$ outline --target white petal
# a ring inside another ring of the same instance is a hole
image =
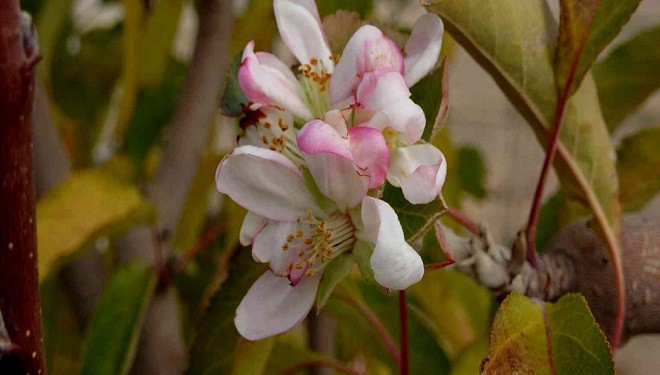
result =
[[[286,241],[288,235],[294,232],[296,228],[296,222],[285,222],[273,221],[271,220],[261,231],[255,239],[252,248],[252,253],[254,260],[263,263],[270,262],[274,254],[279,251],[282,251],[282,247]]]
[[[283,40],[293,54],[301,64],[310,64],[312,58],[318,60],[328,73],[332,73],[334,64],[331,58],[332,54],[325,39],[318,11],[314,2],[310,0],[275,0],[273,6],[278,27],[281,36]]]
[[[267,223],[267,220],[259,215],[249,211],[248,212],[245,217],[240,231],[239,239],[240,245],[247,246],[251,245],[255,238],[261,231]]]
[[[321,277],[321,273],[303,279],[296,287],[292,287],[287,278],[277,276],[268,270],[253,284],[241,302],[236,311],[236,315],[234,320],[236,328],[243,337],[249,340],[258,340],[285,332],[292,328],[306,316],[313,306]]]
[[[329,93],[332,105],[334,106],[350,98],[360,82],[360,78],[358,72],[357,56],[361,51],[363,45],[366,40],[372,40],[382,36],[382,32],[377,28],[371,25],[366,25],[358,29],[349,40],[335,69],[329,83]]]
[[[428,13],[419,18],[414,25],[411,35],[406,44],[405,49],[405,80],[408,86],[411,87],[431,71],[437,62],[440,53],[444,28],[442,21],[436,14]]]
[[[295,221],[298,217],[305,216],[310,209],[314,213],[321,212],[308,189],[301,173],[289,159],[277,152],[262,148],[246,145],[237,148],[222,161],[218,167],[216,174],[216,186],[219,191],[226,194],[236,202],[245,208],[268,219],[283,221]]]
[[[446,162],[441,152],[436,148],[429,144],[420,144],[411,146],[398,148],[392,152],[392,161],[388,175],[388,181],[395,186],[401,186],[405,197],[410,202],[414,204],[422,204],[430,202],[438,196],[445,180],[447,169]]]
[[[268,70],[275,74],[279,74],[294,92],[298,90],[298,81],[293,73],[291,68],[284,63],[284,62],[274,55],[270,53],[261,51],[255,53],[257,59],[263,68]]]
[[[420,256],[405,240],[402,228],[394,211],[386,202],[372,197],[365,197],[362,206],[362,220],[364,224],[364,237],[376,245],[370,261],[376,281],[387,288],[398,290],[405,289],[421,280],[424,273],[424,266]]]

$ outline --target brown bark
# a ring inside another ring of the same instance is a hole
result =
[[[29,16],[21,14],[18,0],[0,0],[0,175],[2,179],[0,186],[0,307],[9,336],[14,344],[18,347],[16,351],[26,372],[33,374],[45,373],[42,340],[38,277],[35,208],[36,197],[32,159],[32,138],[30,121],[34,92],[34,66],[40,57],[35,34]]]

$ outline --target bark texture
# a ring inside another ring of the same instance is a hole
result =
[[[33,374],[45,373],[42,343],[41,320],[38,279],[35,210],[36,195],[32,159],[32,138],[30,121],[34,92],[34,67],[39,58],[38,45],[30,17],[21,13],[18,0],[0,0],[0,176],[1,180],[0,187],[0,307],[8,334],[16,348],[15,352],[19,357],[25,372]],[[0,368],[0,372],[5,373],[6,369]]]

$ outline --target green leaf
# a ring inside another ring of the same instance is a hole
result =
[[[563,191],[560,190],[554,194],[542,205],[539,216],[538,226],[536,240],[536,248],[538,251],[542,251],[552,238],[559,230],[561,226],[561,218],[562,211],[565,207],[566,201]]]
[[[105,375],[126,374],[130,372],[137,349],[141,329],[144,322],[149,304],[153,296],[157,281],[157,277],[151,265],[136,261],[117,270],[110,280],[100,300],[97,311],[90,324],[81,374]]]
[[[611,350],[605,336],[596,323],[583,296],[576,294],[567,294],[553,304],[534,301],[515,292],[506,298],[498,310],[492,330],[488,356],[482,365],[482,374],[519,373],[550,374],[614,374],[614,365]]]
[[[50,274],[40,284],[40,298],[42,313],[42,323],[45,355],[48,374],[58,375],[80,374],[81,358],[84,337],[79,326],[79,322],[74,312],[69,299],[58,279],[56,274]]]
[[[235,354],[235,359],[231,371],[231,375],[239,375],[248,374],[253,375],[266,374],[265,370],[272,351],[276,343],[275,336],[257,341],[251,341],[241,338],[238,343]]]
[[[411,88],[411,99],[422,108],[426,119],[426,126],[421,139],[428,141],[443,127],[449,108],[448,66],[446,58],[442,60],[441,65],[434,70]]]
[[[450,359],[455,359],[465,350],[479,340],[487,340],[490,326],[490,312],[494,303],[493,298],[488,290],[478,285],[465,275],[449,270],[441,270],[427,273],[421,282],[409,288],[410,303],[418,307],[426,313],[433,325],[436,336],[443,350]]]
[[[228,278],[223,283],[218,293],[213,297],[207,310],[199,323],[196,336],[193,342],[190,353],[187,374],[216,374],[230,368],[234,361],[239,335],[234,325],[235,310],[250,287],[266,269],[265,265],[254,262],[249,250],[242,250],[237,254],[230,267]]]
[[[351,254],[358,265],[358,267],[362,276],[367,282],[373,286],[378,288],[382,288],[375,279],[373,271],[370,264],[370,260],[373,253],[373,246],[365,241],[357,241]]]
[[[481,153],[477,148],[470,146],[462,146],[458,151],[456,168],[462,189],[477,199],[481,199],[486,198],[487,194],[486,189],[486,167]]]
[[[387,183],[384,190],[382,199],[388,203],[395,211],[402,226],[405,238],[408,239],[423,228],[433,216],[440,212],[443,208],[439,198],[429,203],[416,205],[411,203],[406,200],[401,189],[393,186]]]
[[[660,127],[652,127],[642,129],[624,139],[617,152],[619,178],[621,182],[621,202],[625,211],[635,211],[642,208],[647,202],[654,198],[660,189],[660,143]]]
[[[322,279],[320,283],[316,301],[317,309],[322,309],[327,302],[334,289],[341,281],[347,277],[351,270],[354,263],[350,254],[342,254],[331,261],[324,269]]]
[[[273,349],[270,358],[266,367],[268,370],[267,374],[283,374],[292,367],[302,362],[313,360],[326,360],[328,358],[313,351],[299,348],[287,344],[277,343]]]
[[[151,205],[144,200],[137,187],[118,180],[97,170],[84,170],[75,173],[56,188],[50,191],[37,205],[37,233],[39,249],[40,280],[56,267],[60,259],[74,253],[90,249],[98,237],[116,235],[135,224],[154,222],[155,213]]]
[[[558,91],[563,92],[568,84],[570,92],[574,92],[579,86],[586,73],[601,52],[620,31],[622,26],[627,22],[641,0],[560,0],[561,7],[557,51],[555,62],[555,72]]]
[[[658,40],[660,40],[660,25],[639,34],[618,46],[602,61],[594,65],[593,69],[604,118],[611,132],[617,129],[621,122],[637,108],[653,93],[660,87],[660,48],[658,48]]]
[[[493,77],[499,86],[532,127],[541,144],[546,147],[554,115],[556,88],[553,69],[557,25],[553,19],[546,2],[542,0],[423,0],[429,10],[438,14],[443,18],[446,29]],[[618,197],[618,185],[614,160],[604,156],[613,154],[614,150],[600,111],[593,78],[588,74],[579,88],[569,101],[565,110],[561,137],[554,166],[568,198],[576,200],[589,207],[595,215],[600,228],[613,252],[620,254],[617,238],[620,212]]]
[[[235,55],[234,59],[233,59],[227,74],[223,96],[222,95],[220,106],[222,114],[226,116],[235,117],[239,116],[243,113],[242,106],[250,103],[243,93],[238,82],[238,71],[241,65],[242,51]]]

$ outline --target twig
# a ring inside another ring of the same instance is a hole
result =
[[[38,273],[36,227],[36,197],[33,164],[31,116],[34,96],[34,65],[40,58],[36,34],[29,16],[21,13],[19,0],[0,0],[0,174],[4,182],[0,185],[0,307],[9,337],[18,348],[17,353],[26,373],[41,374],[45,372],[42,336]]]
[[[471,220],[466,215],[452,207],[446,207],[446,215],[450,217],[472,233],[473,235],[477,236],[481,236],[482,232],[478,225]]]
[[[295,365],[290,367],[282,372],[282,375],[296,374],[301,371],[307,369],[318,367],[326,367],[334,369],[342,372],[347,374],[356,375],[364,375],[363,373],[356,370],[352,368],[346,364],[337,360],[330,358],[326,358],[324,359],[317,359],[301,362]]]
[[[184,256],[179,263],[177,268],[177,272],[180,273],[184,272],[190,263],[199,253],[207,248],[218,236],[227,231],[227,226],[223,224],[215,227],[207,231],[202,237],[194,246],[187,250]]]
[[[399,313],[401,340],[401,356],[400,375],[408,375],[410,371],[409,360],[408,326],[407,307],[405,290],[401,290],[399,293]]]
[[[387,348],[390,354],[396,363],[397,367],[401,368],[401,354],[399,349],[385,327],[373,311],[366,305],[343,294],[337,294],[336,298],[341,301],[354,308],[364,316],[374,328]]]

